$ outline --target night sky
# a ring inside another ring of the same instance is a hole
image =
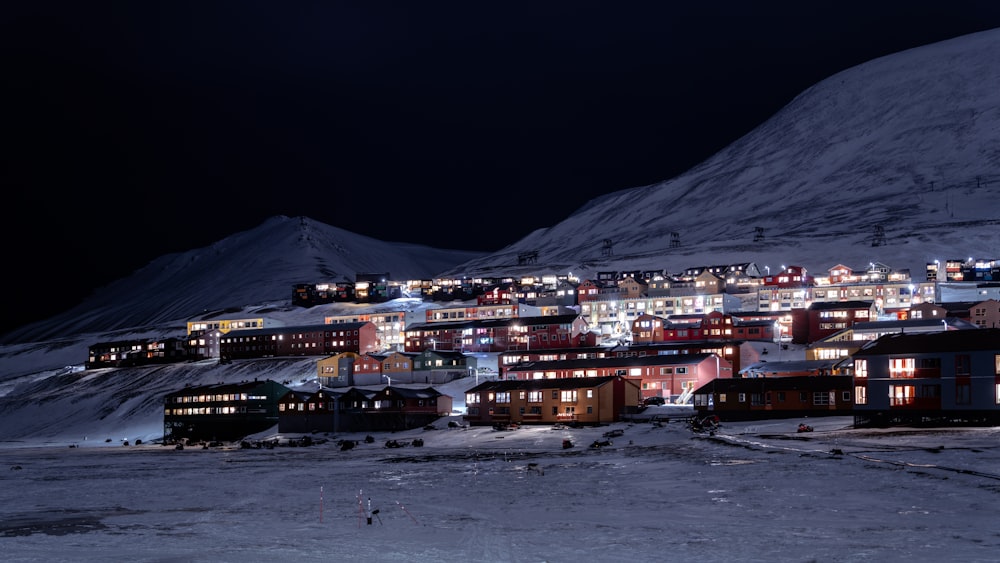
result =
[[[495,251],[541,227],[555,225],[595,196],[663,181],[686,171],[761,124],[809,86],[837,72],[886,54],[1000,26],[1000,2],[712,2],[689,6],[668,2],[248,2],[30,2],[5,6],[0,21],[5,106],[3,163],[5,282],[15,303],[4,313],[0,332],[58,313],[163,254],[200,248],[277,215],[306,216],[368,237],[446,248]]]

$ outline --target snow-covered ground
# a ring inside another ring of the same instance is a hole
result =
[[[138,446],[100,440],[79,448],[57,443],[9,442],[0,447],[0,531],[4,561],[509,561],[996,561],[1000,538],[994,521],[1000,488],[1000,428],[915,431],[908,429],[854,430],[848,417],[808,419],[815,432],[797,433],[798,419],[724,424],[715,435],[695,433],[679,420],[662,425],[621,423],[581,429],[531,427],[499,432],[489,427],[451,428],[443,419],[436,429],[376,434],[373,441],[342,452],[337,439],[363,440],[364,435],[314,435],[322,443],[308,447],[178,449],[146,443]],[[615,428],[624,432],[607,447],[594,449],[587,445]],[[385,440],[410,441],[423,438],[424,447],[385,448]]]

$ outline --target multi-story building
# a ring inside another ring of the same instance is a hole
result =
[[[330,325],[350,324],[370,322],[374,325],[376,334],[376,350],[380,352],[392,350],[400,351],[404,349],[405,343],[405,327],[408,321],[408,314],[404,311],[383,311],[385,312],[336,315],[327,316],[323,319],[325,324]]]
[[[901,423],[912,424],[933,421],[1000,424],[1000,329],[984,329],[917,334],[909,332],[884,336],[852,355],[856,426]]]
[[[475,386],[466,392],[465,400],[467,412],[463,419],[472,425],[523,424],[603,424],[621,421],[624,414],[636,411],[641,401],[641,393],[636,381],[619,376],[549,379],[488,381]]]
[[[220,341],[220,357],[228,360],[280,356],[311,356],[328,355],[348,351],[360,354],[374,352],[378,350],[376,330],[372,322],[359,322],[334,325],[315,325],[265,328],[261,329],[233,331],[223,336]]]

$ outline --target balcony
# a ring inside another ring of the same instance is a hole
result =
[[[941,410],[941,399],[936,397],[928,398],[907,397],[897,398],[890,398],[890,408],[897,410]]]

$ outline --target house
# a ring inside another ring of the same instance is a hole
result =
[[[923,333],[886,334],[853,355],[855,426],[902,424],[949,423],[1000,424],[1000,329],[984,329]]]
[[[414,362],[420,354],[401,352],[391,352],[379,354],[356,354],[352,352],[344,352],[317,361],[317,374],[319,383],[325,387],[338,388],[342,387],[389,384],[404,384],[429,381],[428,373],[414,374]]]
[[[226,318],[222,317],[187,322],[188,351],[191,356],[197,358],[219,358],[219,339],[224,335],[234,330],[239,330],[263,328],[265,324],[265,318]]]
[[[513,365],[506,369],[506,379],[529,380],[605,377],[610,376],[624,377],[637,383],[641,390],[643,399],[650,397],[662,397],[672,402],[685,402],[693,389],[713,379],[728,376],[732,373],[730,364],[715,354],[700,353],[696,354],[683,354],[632,356],[529,362]]]
[[[407,323],[407,311],[381,311],[376,313],[367,313],[324,316],[324,324],[335,325],[370,322],[376,327],[376,346],[374,351],[400,350],[404,347],[405,335],[404,329]]]
[[[413,376],[414,382],[435,383],[443,383],[469,375],[470,367],[474,372],[475,366],[470,366],[469,362],[470,358],[461,352],[446,350],[424,350],[423,352],[412,356]]]
[[[632,332],[632,343],[639,344],[644,344],[664,341],[664,327],[668,325],[668,320],[651,314],[645,313],[639,315],[632,323],[631,334]]]
[[[168,337],[159,339],[139,339],[103,342],[96,343],[88,347],[88,358],[85,363],[85,369],[92,369],[114,367],[125,367],[169,363],[185,361],[191,358],[186,339]]]
[[[565,423],[570,424],[600,424],[621,421],[623,414],[636,411],[641,401],[641,393],[637,382],[618,376],[551,379],[490,381],[479,384],[468,390],[465,397],[467,412],[463,419],[472,425],[545,424]]]
[[[373,369],[378,373],[379,367],[379,361],[368,354],[362,355],[353,352],[342,352],[317,360],[317,376],[319,384],[325,387],[344,387],[356,384],[354,377],[357,371],[369,371]],[[368,366],[367,370],[360,368],[359,363],[367,362]]]
[[[579,336],[588,331],[588,324],[581,316],[572,314],[509,318],[481,319],[447,322],[436,321],[409,325],[406,329],[405,351],[410,352],[421,352],[427,349],[472,352],[497,352],[514,349],[558,348],[572,346],[579,342]]]
[[[420,387],[414,388],[389,385],[377,388],[365,388],[355,387],[335,390],[323,389],[310,393],[290,391],[281,398],[278,411],[279,431],[283,433],[397,431],[423,427],[433,423],[441,417],[451,414],[453,406],[452,398],[431,387]]]
[[[824,338],[853,325],[858,322],[867,322],[874,319],[874,310],[872,302],[862,301],[845,301],[841,302],[829,302],[813,303],[804,308],[796,308],[791,311],[792,319],[792,342],[798,344],[806,344]]]
[[[231,331],[220,339],[220,356],[230,359],[243,359],[282,356],[301,356],[328,355],[348,351],[360,354],[378,351],[378,337],[375,325],[370,322],[358,322],[329,325],[314,325],[264,328],[253,330],[245,330]]]
[[[278,423],[278,402],[290,389],[272,380],[259,381],[255,380],[251,382],[229,383],[187,387],[164,396],[164,443],[178,443],[210,440],[231,441],[266,430]]]
[[[800,376],[716,379],[696,389],[693,394],[694,408],[700,417],[714,415],[725,421],[732,421],[823,416],[843,416],[853,414],[852,385],[851,376]]]
[[[336,412],[334,400],[343,392],[321,389],[319,391],[311,392],[296,390],[290,390],[279,399],[278,406],[278,433],[296,433],[333,432],[336,427],[334,418]]]

